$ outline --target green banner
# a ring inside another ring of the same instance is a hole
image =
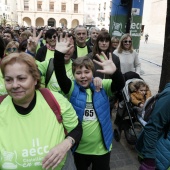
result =
[[[130,33],[133,39],[133,47],[138,53],[139,49],[141,35],[142,21],[142,17],[138,15],[134,16],[133,15],[131,19],[133,20],[131,22]]]

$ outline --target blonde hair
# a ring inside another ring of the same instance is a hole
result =
[[[6,54],[8,54],[7,49],[12,47],[14,44],[15,46],[17,49],[17,51],[19,47],[19,43],[16,41],[10,41],[7,45],[4,52]]]
[[[130,34],[124,34],[120,39],[119,44],[117,48],[118,49],[118,53],[122,53],[123,49],[124,51],[123,40],[128,38],[129,37],[130,37],[132,41],[132,38]],[[133,48],[132,43],[131,43],[129,51],[131,54],[133,52]]]
[[[119,42],[119,38],[113,36],[111,39],[111,43],[116,42],[120,43]]]
[[[19,63],[23,63],[27,64],[29,69],[29,73],[31,74],[35,81],[36,79],[37,83],[35,86],[35,89],[39,89],[40,87],[41,81],[40,74],[38,70],[38,68],[35,62],[35,59],[31,56],[28,54],[24,52],[20,52],[22,53],[12,53],[8,55],[9,56],[3,58],[1,64],[1,69],[3,77],[5,77],[5,67],[9,64],[16,63],[14,62]]]

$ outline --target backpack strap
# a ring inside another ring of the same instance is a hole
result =
[[[49,62],[46,74],[45,81],[45,86],[46,88],[48,84],[53,73],[54,69],[53,59],[52,57],[49,61]]]
[[[57,101],[53,95],[50,91],[50,90],[46,88],[43,88],[39,89],[39,90],[45,99],[48,104],[55,114],[58,121],[60,124],[62,121],[62,119],[60,107]]]
[[[4,96],[0,96],[0,104],[1,104],[3,100],[8,96],[6,95],[2,95]]]
[[[43,39],[41,39],[40,42],[40,47],[43,47],[44,46]]]

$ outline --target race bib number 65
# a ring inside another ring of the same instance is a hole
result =
[[[87,121],[88,120],[95,120],[96,118],[96,114],[94,110],[95,109],[85,109],[84,113],[83,120]]]
[[[87,103],[84,113],[83,120],[86,121],[91,121],[96,119],[96,114],[94,108],[93,110],[93,105],[91,103]]]

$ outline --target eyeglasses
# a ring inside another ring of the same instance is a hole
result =
[[[133,42],[130,40],[129,41],[125,40],[123,41],[125,44],[129,43],[129,44]]]
[[[50,39],[54,38],[52,39],[56,39],[57,36],[55,35],[47,37]]]
[[[7,52],[15,52],[19,50],[16,48],[9,48],[8,47]]]

